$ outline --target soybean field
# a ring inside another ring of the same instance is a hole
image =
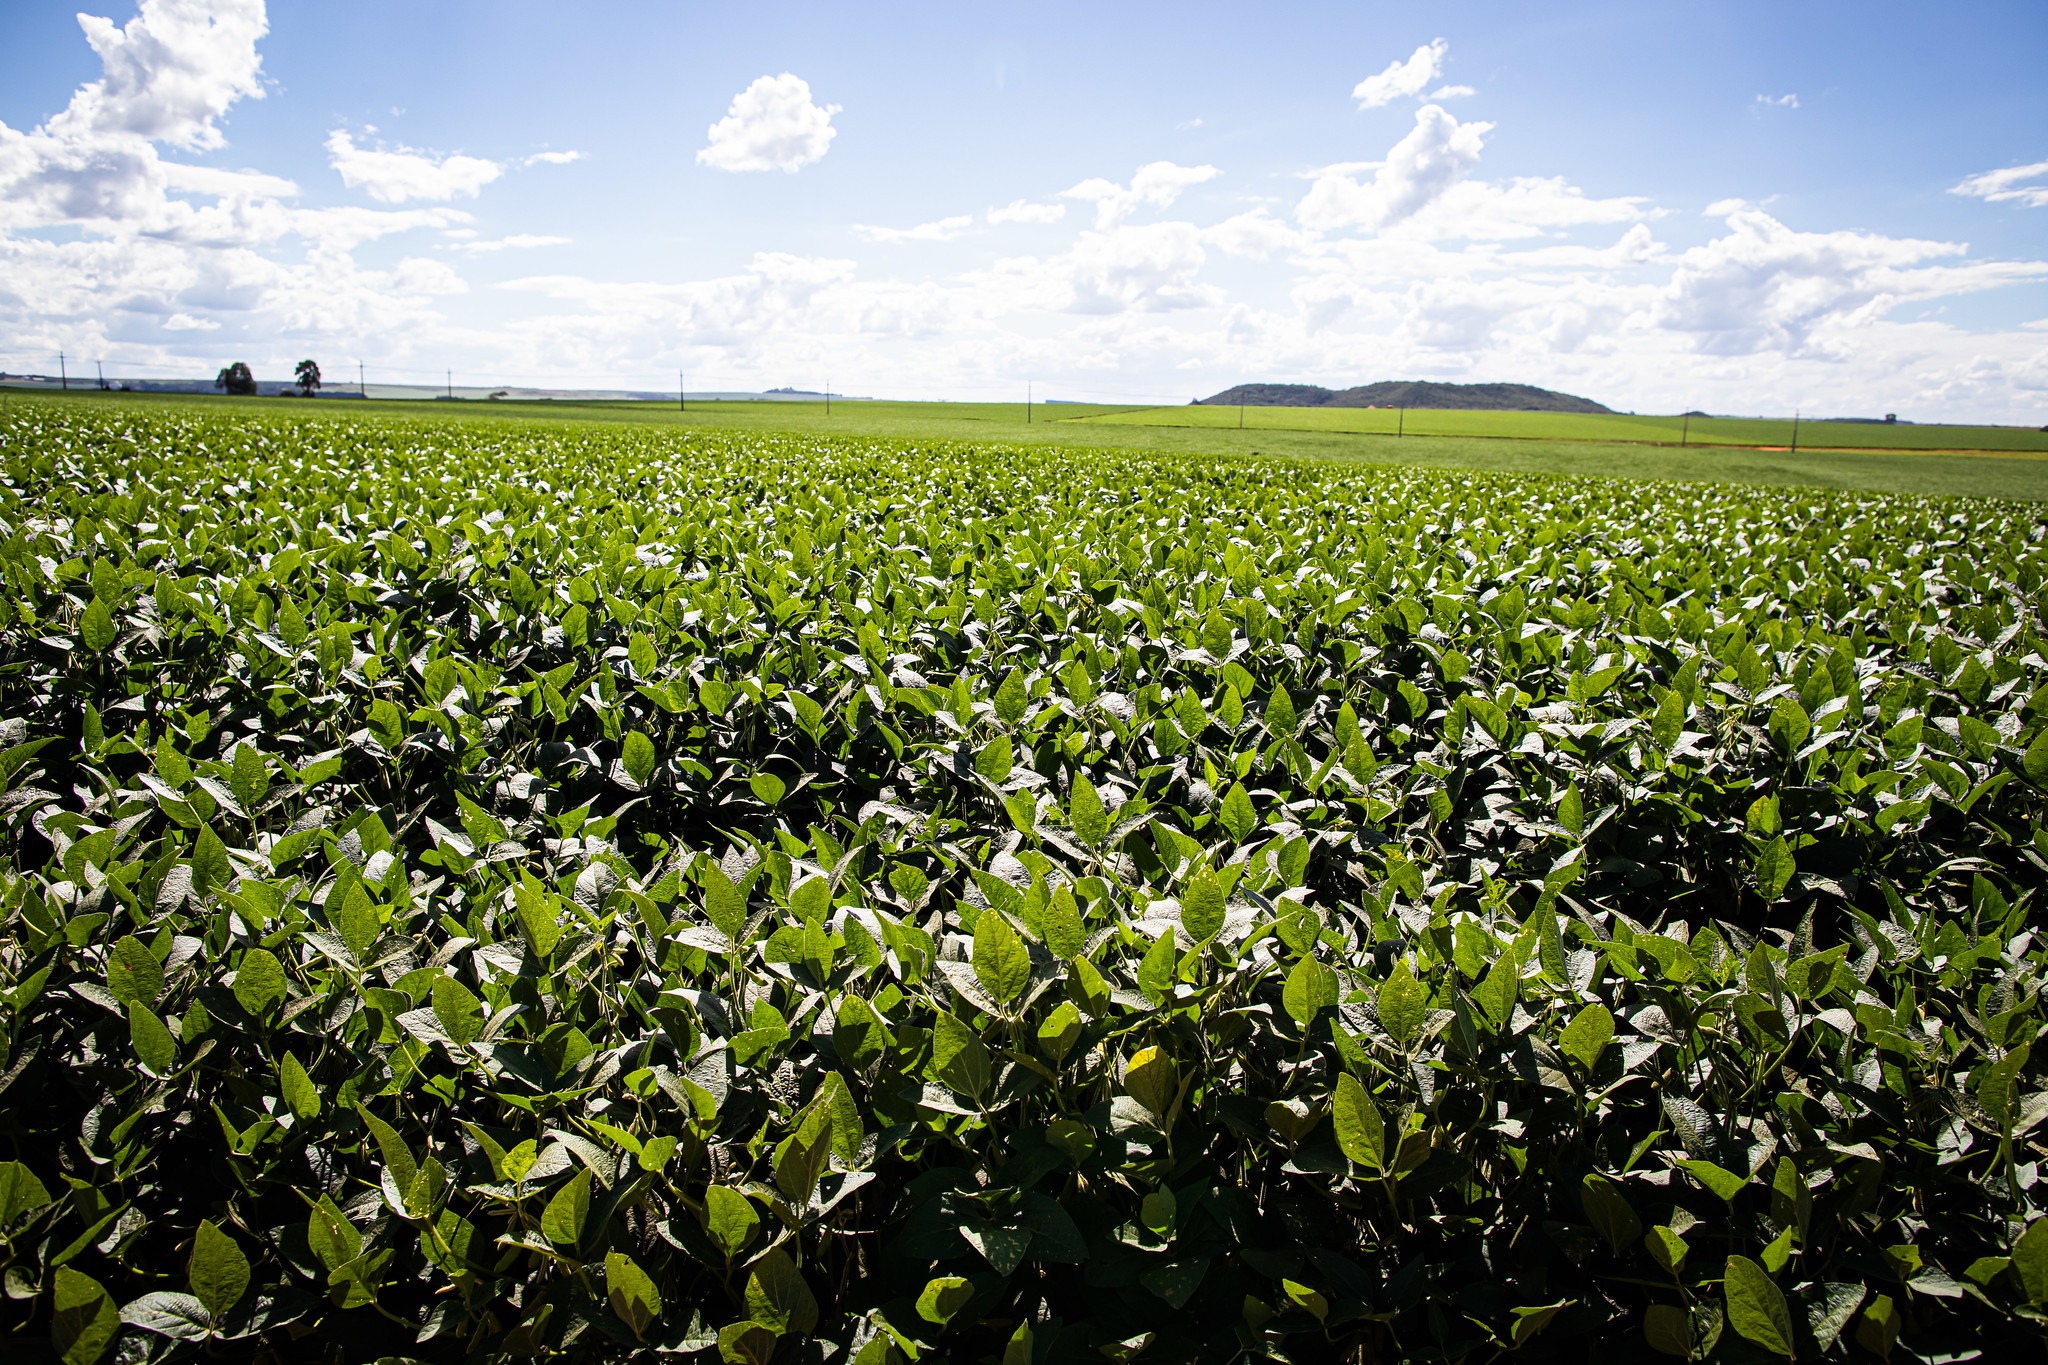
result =
[[[90,1361],[1491,1361],[1500,1359],[2026,1359],[2048,1325],[2041,897],[2048,866],[2048,546],[2030,503],[1369,467],[1354,463],[699,427],[24,400],[0,417],[0,574],[0,1326],[22,1350]]]

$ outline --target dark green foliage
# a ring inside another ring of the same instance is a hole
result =
[[[1890,499],[660,432],[15,407],[1,428],[0,561],[14,615],[0,635],[0,1240],[8,1337],[61,1359],[782,1360],[1491,1360],[1499,1352],[1766,1360],[2038,1351],[2048,1296],[2038,915],[2048,763],[2040,530],[2023,508]]]

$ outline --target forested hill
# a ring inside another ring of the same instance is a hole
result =
[[[1592,400],[1528,385],[1506,383],[1462,384],[1415,381],[1386,381],[1340,390],[1301,384],[1252,383],[1239,385],[1197,402],[1215,405],[1330,407],[1398,406],[1412,408],[1545,411],[1577,413],[1606,413],[1612,410]]]

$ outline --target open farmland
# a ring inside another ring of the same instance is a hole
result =
[[[1315,462],[639,425],[16,400],[0,425],[0,556],[14,613],[0,636],[0,1121],[7,1328],[70,1359],[607,1359],[844,1360],[1490,1360],[1499,1350],[1734,1360],[2037,1352],[2048,1293],[2038,921],[2048,786],[2043,530],[2033,506],[1840,492],[1536,478]]]
[[[1678,445],[1682,441],[1703,446],[1789,446],[1794,436],[1792,419],[1781,419],[1472,410],[1315,407],[1190,405],[1089,414],[1077,419],[1093,425],[1175,426],[1223,429],[1324,431],[1366,434],[1567,441],[1628,441]],[[1805,420],[1798,425],[1801,448],[1896,451],[1973,451],[2048,456],[2048,431],[2017,427],[1855,423]]]

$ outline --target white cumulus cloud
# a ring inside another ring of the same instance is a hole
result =
[[[1122,222],[1141,204],[1164,208],[1172,204],[1184,190],[1222,174],[1219,168],[1211,165],[1184,167],[1162,160],[1139,167],[1128,187],[1100,177],[1088,179],[1062,192],[1062,197],[1094,201],[1097,209],[1096,227],[1113,228]]]
[[[909,241],[949,241],[966,233],[974,228],[975,220],[972,215],[957,215],[903,229],[856,224],[850,230],[866,240],[882,243],[897,243]]]
[[[506,250],[518,250],[571,244],[572,239],[565,236],[525,234],[510,234],[503,238],[483,240],[463,240],[451,243],[449,249],[472,255],[492,254]],[[475,237],[472,232],[449,233],[452,236]]]
[[[1362,109],[1382,107],[1398,99],[1420,95],[1440,74],[1448,49],[1447,40],[1439,38],[1417,48],[1406,61],[1394,60],[1382,71],[1359,82],[1352,93]],[[1466,88],[1460,87],[1458,93],[1470,93]]]
[[[1984,199],[1993,202],[2016,202],[2028,207],[2048,207],[2048,185],[2038,184],[2030,185],[2023,182],[2048,178],[2048,161],[1969,175],[1948,191],[1953,194]]]
[[[830,122],[842,106],[814,104],[808,82],[787,72],[777,76],[762,76],[733,98],[727,116],[708,128],[708,145],[696,153],[697,162],[727,171],[795,171],[824,157],[837,131]]]
[[[986,220],[992,225],[1016,222],[1043,224],[1057,222],[1065,216],[1066,205],[1054,203],[1034,203],[1020,198],[1003,207],[987,209]]]
[[[1347,170],[1333,168],[1318,178],[1295,211],[1302,225],[1321,230],[1350,226],[1382,228],[1414,216],[1444,194],[1478,164],[1485,135],[1494,127],[1490,122],[1461,122],[1433,103],[1417,111],[1415,127],[1391,149],[1370,183],[1360,183]]]
[[[1773,97],[1759,93],[1755,98],[1756,105],[1765,108],[1779,108],[1796,109],[1800,107],[1800,101],[1795,92]]]
[[[585,158],[581,151],[571,150],[567,151],[548,151],[533,154],[525,158],[525,165],[543,164],[568,164]]]
[[[332,130],[325,144],[332,165],[349,188],[363,187],[372,198],[387,203],[400,203],[410,200],[447,200],[461,196],[476,197],[483,186],[501,177],[504,167],[495,161],[456,154],[441,156],[402,146],[394,150],[359,148],[346,130]]]

